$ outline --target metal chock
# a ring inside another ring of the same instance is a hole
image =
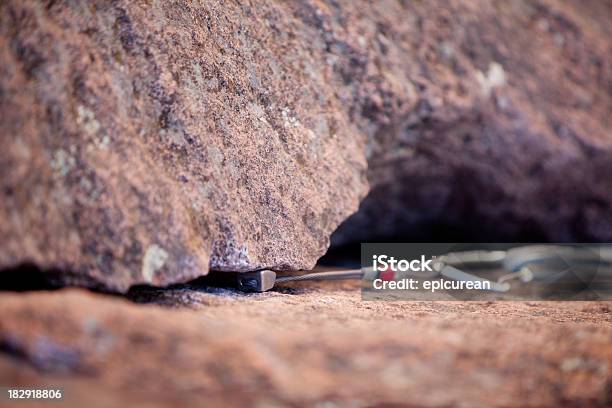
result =
[[[269,270],[260,270],[260,271],[240,273],[236,273],[236,285],[239,290],[246,292],[264,292],[273,288],[276,280],[276,272]]]

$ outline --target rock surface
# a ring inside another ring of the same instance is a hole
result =
[[[369,49],[368,61],[358,93],[366,96],[358,126],[367,136],[370,191],[359,212],[345,223],[331,241],[338,243],[386,238],[455,239],[553,241],[612,241],[612,3],[594,0],[583,2],[545,0],[500,2],[476,0],[439,2],[383,2],[358,6],[365,24],[349,23],[355,39],[359,32]]]
[[[112,406],[338,406],[345,407],[388,406],[430,407],[451,406],[519,407],[608,406],[612,400],[612,322],[609,302],[402,302],[362,302],[355,284],[305,283],[265,294],[245,295],[222,289],[179,289],[131,294],[140,300],[159,303],[174,308],[170,310],[150,305],[136,305],[115,297],[95,295],[78,289],[0,296],[0,309],[6,318],[0,319],[0,385],[62,387],[66,398],[59,406],[107,407]]]
[[[0,225],[0,269],[30,262],[52,272],[59,281],[122,291],[139,282],[163,285],[206,274],[208,270],[294,269],[311,268],[328,246],[330,234],[356,207],[367,190],[366,159],[372,191],[361,211],[336,234],[337,243],[401,234],[433,221],[469,230],[477,223],[477,238],[500,237],[558,240],[612,240],[611,67],[611,5],[604,2],[450,0],[444,3],[388,0],[368,3],[349,1],[255,1],[241,5],[225,2],[48,2],[11,0],[0,3]]]
[[[125,291],[133,284],[165,285],[205,275],[209,269],[242,271],[263,268],[308,270],[327,249],[330,236],[339,223],[356,210],[366,192],[364,142],[350,121],[334,86],[348,61],[339,50],[333,60],[322,34],[295,16],[297,4],[258,1],[249,6],[212,0],[198,5],[183,1],[154,3],[142,1],[47,2],[14,0],[0,3],[0,236],[0,269],[30,262],[50,272],[61,282]]]

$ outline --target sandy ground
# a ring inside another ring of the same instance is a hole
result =
[[[244,294],[225,289],[200,289],[148,290],[132,293],[132,299],[149,304],[138,304],[119,297],[73,289],[0,295],[0,385],[25,387],[44,386],[64,388],[65,401],[48,406],[214,406],[218,405],[350,407],[373,406],[609,406],[612,400],[612,302],[363,302],[355,283],[297,283],[264,294]],[[5,398],[0,404],[10,406]]]

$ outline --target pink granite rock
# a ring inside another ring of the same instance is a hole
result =
[[[251,6],[212,0],[200,6],[182,1],[153,4],[146,2],[46,2],[18,0],[0,4],[0,184],[0,267],[6,268],[25,263],[60,272],[54,276],[62,282],[125,291],[130,285],[144,283],[163,285],[187,280],[207,273],[209,269],[241,271],[263,268],[286,269],[310,268],[327,249],[330,236],[339,223],[356,210],[366,192],[364,140],[351,122],[333,84],[339,79],[338,62],[332,61],[322,38],[317,39],[294,14],[291,4],[260,1]]]
[[[373,189],[359,212],[336,235],[338,243],[411,233],[438,223],[481,237],[560,240],[612,240],[611,44],[610,5],[602,2],[450,0],[445,2],[376,1],[286,1],[258,0],[242,5],[220,1],[192,2],[49,2],[8,0],[0,4],[0,221],[0,269],[30,262],[54,274],[61,281],[122,291],[139,282],[163,285],[205,275],[208,270],[309,269],[325,251],[335,227],[356,210],[370,183]]]
[[[581,3],[551,0],[499,2],[484,0],[435,2],[377,2],[359,7],[358,18],[347,25],[350,35],[368,45],[364,79],[355,85],[361,111],[353,118],[368,138],[368,160],[371,191],[358,212],[343,225],[333,239],[339,243],[386,239],[449,240],[580,241],[612,241],[612,3],[593,0]]]

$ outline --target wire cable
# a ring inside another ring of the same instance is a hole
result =
[[[355,269],[353,270],[332,271],[326,272],[318,272],[292,276],[284,276],[276,278],[276,283],[292,282],[297,281],[320,280],[334,280],[355,279],[359,279],[363,278],[363,272],[359,269]]]

